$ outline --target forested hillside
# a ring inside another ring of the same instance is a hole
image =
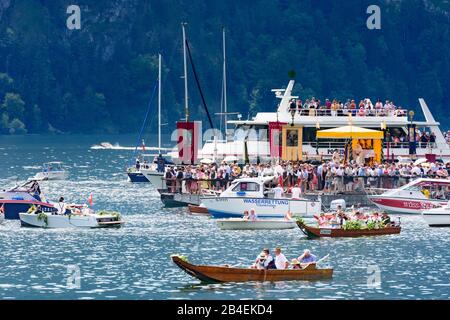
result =
[[[164,57],[163,122],[169,123],[165,130],[172,129],[174,122],[183,116],[183,98],[181,22],[186,20],[188,37],[206,100],[213,113],[220,110],[222,73],[222,26],[227,29],[228,87],[229,111],[241,111],[244,118],[260,110],[274,110],[276,101],[270,89],[287,85],[289,70],[295,70],[298,83],[295,93],[304,98],[311,97],[347,99],[352,98],[392,99],[399,106],[418,109],[417,98],[424,97],[435,115],[447,129],[450,118],[450,27],[449,2],[445,0],[391,0],[379,1],[347,0],[343,1],[283,0],[220,1],[216,0],[60,0],[0,0],[0,132],[4,134],[59,132],[72,133],[108,133],[137,132],[142,121],[157,77],[157,56],[160,51]],[[191,119],[205,120],[200,98],[190,70]],[[371,3],[381,6],[381,30],[369,30],[366,26],[367,8]],[[77,4],[81,9],[81,30],[67,30],[67,6]],[[154,120],[149,130],[156,130]]]

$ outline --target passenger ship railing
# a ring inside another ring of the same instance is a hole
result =
[[[296,116],[307,116],[311,117],[326,116],[332,117],[339,116],[349,116],[350,114],[355,117],[407,117],[408,111],[405,109],[397,109],[393,110],[379,109],[364,109],[364,115],[360,114],[359,108],[355,109],[345,109],[333,110],[321,107],[317,109],[316,108],[296,109]]]

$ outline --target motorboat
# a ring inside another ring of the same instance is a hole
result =
[[[430,227],[450,227],[450,201],[444,206],[440,207],[427,210],[426,210],[422,212],[422,216],[423,218]]]
[[[19,213],[22,226],[30,227],[53,228],[103,228],[120,227],[123,223],[120,213],[114,212],[102,211],[96,214],[93,210],[86,207],[74,206],[69,209],[70,214],[57,214],[46,212],[41,212],[37,213],[33,212],[23,212]]]
[[[421,214],[423,211],[446,205],[450,195],[450,179],[445,179],[418,178],[399,188],[388,190],[381,194],[368,195],[368,198],[378,207],[383,210],[393,214]]]
[[[264,219],[252,220],[241,218],[231,218],[227,219],[217,219],[217,224],[221,230],[270,230],[291,229],[295,228],[296,224],[295,220],[289,219]]]
[[[215,218],[230,218],[243,217],[244,211],[249,211],[253,209],[259,218],[284,218],[288,216],[312,217],[321,213],[321,203],[320,199],[316,200],[302,199],[294,199],[286,197],[275,198],[271,186],[276,179],[272,176],[265,177],[235,179],[230,186],[218,196],[214,196],[201,197],[201,203],[207,208],[209,213]]]
[[[68,175],[68,172],[64,169],[63,164],[62,162],[47,162],[49,163],[44,163],[42,167],[42,171],[36,174],[31,180],[36,180],[40,181],[47,180],[63,180],[67,179]]]
[[[19,219],[19,212],[25,212],[33,205],[37,206],[39,205],[44,212],[54,212],[57,210],[54,205],[46,200],[44,195],[41,191],[38,181],[31,180],[21,185],[16,186],[9,190],[0,192],[0,205],[3,209],[5,219]]]

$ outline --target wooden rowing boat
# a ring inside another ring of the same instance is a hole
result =
[[[212,266],[194,265],[186,261],[175,255],[171,257],[173,262],[184,271],[190,275],[204,282],[229,282],[268,281],[272,282],[277,281],[308,280],[313,280],[328,279],[332,278],[333,269],[317,269],[315,264],[310,264],[304,269],[297,269],[279,270],[273,269],[267,270],[263,270],[247,268],[237,268],[225,266]]]
[[[339,228],[318,228],[306,225],[301,221],[297,221],[297,224],[300,229],[308,238],[329,237],[351,237],[372,236],[398,234],[402,231],[400,226],[390,227],[386,227],[378,229],[369,229],[347,230]]]
[[[193,215],[205,215],[209,216],[210,215],[207,208],[205,207],[193,205],[189,204],[188,206],[189,212]]]

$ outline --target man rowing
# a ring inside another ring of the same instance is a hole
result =
[[[304,267],[308,266],[310,264],[316,263],[317,259],[317,257],[311,253],[309,249],[305,249],[302,255],[300,255],[297,259],[300,263],[301,266]]]

